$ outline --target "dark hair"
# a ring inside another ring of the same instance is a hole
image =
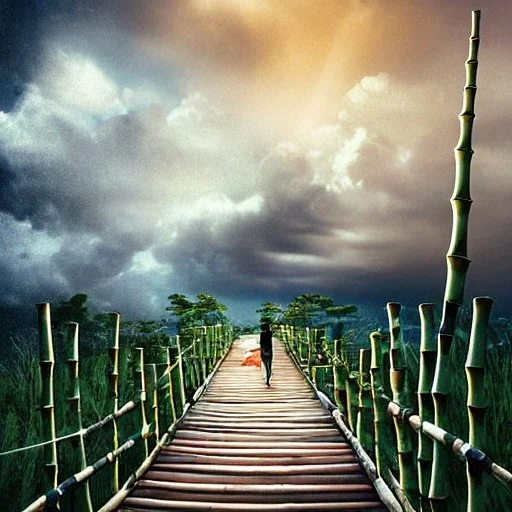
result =
[[[262,323],[261,326],[261,330],[264,331],[269,331],[270,329],[270,324],[268,323]]]

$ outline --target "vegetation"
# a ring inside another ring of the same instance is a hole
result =
[[[166,309],[178,318],[180,330],[199,325],[214,325],[227,320],[223,312],[227,311],[227,306],[221,303],[211,295],[202,292],[196,295],[198,300],[195,302],[188,299],[186,295],[177,293],[169,296],[170,305]]]
[[[336,305],[332,298],[319,294],[302,294],[295,297],[289,304],[282,317],[282,321],[295,326],[304,327],[308,326],[310,327],[335,323],[336,324],[341,324],[341,319],[351,315],[357,312],[357,307],[354,305]]]
[[[280,305],[270,302],[263,303],[261,308],[256,310],[257,313],[260,313],[259,323],[261,324],[266,323],[271,324],[279,321],[282,313],[282,309]]]

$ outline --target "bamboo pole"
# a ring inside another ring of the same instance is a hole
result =
[[[180,417],[185,407],[186,399],[184,385],[183,357],[181,348],[180,337],[179,335],[176,335],[176,341],[178,353],[178,381],[180,398],[181,406],[177,412],[178,417],[179,415]]]
[[[347,400],[345,382],[347,378],[347,368],[345,362],[341,359],[340,346],[341,340],[334,339],[334,345],[333,372],[334,398],[337,406],[343,414],[346,414],[347,408]]]
[[[462,304],[466,276],[470,261],[467,255],[467,234],[469,214],[472,201],[470,194],[470,170],[473,151],[471,145],[473,121],[475,116],[474,109],[476,93],[476,81],[480,26],[480,10],[472,11],[472,25],[469,43],[469,54],[466,64],[466,82],[464,90],[462,111],[459,115],[460,125],[460,136],[455,150],[455,183],[451,202],[453,214],[453,220],[451,240],[447,255],[447,274],[441,325],[438,337],[438,349],[434,381],[432,389],[435,411],[435,425],[444,428],[448,428],[447,414],[448,402],[451,391],[450,356],[458,310]],[[447,460],[445,451],[440,443],[434,442],[433,467],[429,496],[434,512],[446,509],[449,492],[446,475]]]
[[[404,351],[403,336],[400,321],[401,304],[391,301],[387,306],[390,337],[390,377],[393,400],[402,407],[410,407],[410,394],[408,386],[408,370]],[[414,452],[411,433],[407,426],[399,418],[394,418],[396,435],[400,477],[398,482],[414,507],[418,499],[418,485],[415,471]]]
[[[434,405],[431,392],[434,376],[437,353],[437,348],[435,332],[435,321],[434,317],[435,305],[430,303],[426,303],[419,306],[421,333],[418,390],[418,406],[419,416],[425,420],[434,423]],[[421,510],[430,510],[430,505],[428,498],[431,476],[433,452],[433,441],[423,433],[419,431],[418,438],[418,479],[420,495],[420,502]]]
[[[473,315],[470,340],[467,358],[465,364],[468,388],[467,404],[469,421],[469,444],[478,449],[483,449],[485,441],[485,419],[487,404],[484,388],[485,367],[487,346],[487,333],[490,315],[493,303],[492,299],[488,297],[478,297],[473,300]],[[484,476],[481,470],[467,463],[468,499],[468,512],[477,512],[484,509],[486,501]]]
[[[386,408],[386,404],[382,397],[384,390],[382,382],[382,372],[381,368],[382,364],[382,336],[380,332],[373,332],[370,334],[371,352],[370,374],[371,382],[371,389],[373,404],[374,420],[375,458],[378,475],[384,477],[385,464],[383,444],[384,440],[385,423],[387,418]]]
[[[80,461],[80,471],[85,469],[87,465],[82,419],[80,387],[79,374],[79,328],[78,324],[74,322],[70,322],[64,327],[63,337],[66,361],[68,366],[69,395],[68,400],[68,420],[71,428],[75,431],[80,431],[79,435],[78,442],[72,443],[75,461]],[[85,482],[77,491],[76,497],[79,502],[85,502],[86,509],[90,512],[93,510],[89,486],[89,482]]]
[[[373,429],[368,427],[372,424],[372,408],[371,387],[369,381],[369,374],[371,362],[371,353],[370,349],[360,349],[359,354],[359,364],[358,385],[359,389],[358,398],[358,405],[356,431],[356,435],[366,452],[372,454],[374,442]]]
[[[148,426],[146,408],[147,395],[146,390],[146,384],[144,362],[144,348],[140,347],[136,347],[135,369],[136,379],[140,392],[140,401],[141,423],[141,430],[144,431],[148,430]],[[146,458],[149,454],[149,449],[148,438],[144,438],[145,456]]]
[[[53,441],[51,444],[45,445],[43,455],[44,459],[45,479],[45,488],[53,488],[57,486],[58,478],[58,465],[56,437],[55,411],[54,406],[54,384],[53,380],[55,359],[54,356],[51,326],[50,303],[37,303],[40,361],[40,368],[42,388],[41,391],[41,402],[42,428],[44,439]]]
[[[176,390],[173,384],[173,381],[171,365],[171,356],[170,347],[162,347],[164,351],[164,355],[166,367],[167,379],[168,377],[169,395],[170,408],[173,424],[177,419],[178,417],[176,409]]]
[[[159,408],[158,385],[158,376],[157,367],[155,363],[145,365],[145,371],[146,389],[149,389],[151,393],[151,403],[153,431],[155,435],[156,442],[160,439],[159,418]]]
[[[111,369],[109,377],[110,391],[110,395],[112,402],[112,408],[114,417],[112,421],[113,427],[113,451],[116,451],[119,447],[119,439],[117,422],[114,416],[117,414],[119,405],[119,341],[120,315],[117,313],[110,313],[114,323],[113,338],[113,344],[109,351]],[[113,465],[113,488],[114,492],[118,492],[119,488],[119,461],[115,458]]]

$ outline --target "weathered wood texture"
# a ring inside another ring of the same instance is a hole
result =
[[[288,357],[280,343],[275,341],[272,385],[267,389],[260,369],[240,365],[243,358],[242,342],[237,342],[214,378],[204,396],[192,407],[178,430],[172,443],[164,449],[118,510],[159,511],[195,510],[226,511],[364,510],[381,511],[386,510],[358,462],[356,456],[338,429],[331,415],[323,409],[313,392]]]

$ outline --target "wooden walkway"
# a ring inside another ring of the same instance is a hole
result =
[[[240,366],[244,353],[243,344],[251,338],[246,337],[236,342],[203,396],[188,412],[170,445],[162,449],[158,457],[118,510],[123,511],[295,511],[348,510],[387,511],[358,462],[350,446],[338,429],[331,415],[325,411],[309,386],[287,355],[279,342],[275,342],[273,379],[270,389],[264,384],[261,371],[257,368]]]

